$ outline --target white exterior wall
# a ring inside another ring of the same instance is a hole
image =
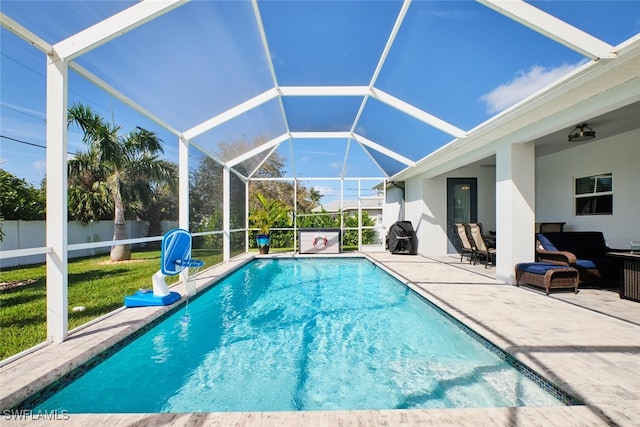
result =
[[[45,247],[46,225],[46,221],[30,221],[8,220],[2,220],[2,229],[5,235],[0,243],[0,251],[32,248]],[[32,255],[16,258],[4,259],[0,259],[0,268],[8,267],[18,265],[25,265],[35,263],[41,263],[45,261],[45,254],[40,255]]]
[[[445,175],[446,178],[477,178],[478,207],[477,205],[478,222],[482,223],[484,231],[496,231],[496,168],[492,166],[481,166],[477,164],[457,169]],[[444,195],[446,204],[446,190]],[[444,183],[446,187],[446,179],[445,178]],[[446,205],[445,207],[445,216],[446,214]]]
[[[21,249],[46,247],[45,239],[46,221],[40,221],[2,220],[2,225],[5,235],[0,245],[0,250],[5,251]],[[111,241],[113,237],[113,221],[98,221],[85,224],[78,222],[68,222],[68,241],[69,245],[76,244]],[[27,256],[9,258],[0,260],[0,267],[8,267],[41,263],[45,261],[45,255],[31,255]],[[146,237],[148,223],[143,221],[135,221],[131,220],[125,222],[129,238],[137,238]],[[74,258],[110,252],[110,245],[99,248],[94,248],[71,251],[68,253],[69,258]],[[163,233],[177,227],[177,221],[161,221]]]
[[[446,255],[448,250],[447,225],[447,178],[477,178],[478,194],[478,220],[483,223],[484,230],[496,230],[496,213],[495,168],[476,165],[458,169],[446,174],[432,178],[416,177],[406,181],[406,198],[405,219],[411,221],[418,237],[418,253],[427,256],[439,256]]]
[[[446,220],[446,212],[447,208],[446,193],[447,188],[446,177],[441,176],[432,178],[422,178],[422,192],[425,210],[421,216],[422,226],[424,236],[420,241],[419,252],[429,256],[438,256],[446,253],[447,249]]]
[[[575,148],[550,155],[539,157],[536,163],[536,222],[566,222],[564,231],[602,231],[609,246],[614,248],[629,249],[631,240],[640,240],[640,226],[638,220],[640,216],[640,130],[635,130],[617,136],[588,143],[577,143]],[[574,212],[574,178],[598,174],[605,172],[613,172],[613,215],[576,216]]]
[[[399,221],[404,220],[405,215],[404,210],[404,200],[403,202],[404,192],[402,188],[395,186],[388,186],[386,190],[386,197],[384,211],[383,225],[385,230],[389,230],[390,226]]]
[[[603,231],[609,247],[627,249],[631,240],[640,240],[640,227],[637,220],[640,208],[640,129],[616,136],[587,143],[577,143],[575,148],[536,158],[535,165],[535,222],[566,222],[565,231]],[[440,256],[447,254],[446,223],[446,178],[476,177],[478,184],[478,220],[483,223],[485,230],[497,230],[496,215],[496,168],[476,166],[460,168],[440,176],[429,178],[422,176],[410,178],[405,183],[405,212],[404,219],[412,222],[418,238],[418,253],[427,256]],[[605,172],[613,172],[613,216],[574,216],[573,179]],[[392,212],[397,201],[388,198],[387,208]],[[393,215],[388,221],[395,222]]]
[[[414,229],[416,238],[418,243],[417,253],[421,255],[427,255],[424,245],[425,240],[423,231],[425,230],[425,222],[423,219],[426,209],[423,196],[423,180],[419,177],[415,177],[405,182],[405,193],[404,216],[404,220],[411,222]]]

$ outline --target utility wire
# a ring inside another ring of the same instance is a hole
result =
[[[46,150],[46,146],[39,144],[34,143],[10,137],[4,135],[0,135],[0,138],[8,139],[9,140],[24,144],[41,148],[45,148]]]
[[[46,78],[46,76],[37,70],[28,66],[27,64],[22,63],[14,58],[11,57],[5,53],[0,53],[0,55],[25,68],[44,78]]]
[[[0,135],[0,138],[8,139],[9,140],[23,144],[40,148],[46,149],[47,147],[43,145],[31,142],[18,139],[3,135]],[[73,155],[75,153],[68,152],[67,150],[67,154]]]
[[[93,100],[73,90],[69,89],[68,91],[85,100],[102,110],[109,112],[112,116],[112,122],[113,120],[113,109],[105,107],[97,103]],[[0,53],[4,57],[21,66],[31,71],[37,75],[41,77],[46,79],[45,75],[33,68],[4,53]],[[40,120],[45,121],[42,117],[37,117],[33,115],[6,105],[3,105],[3,108],[7,108],[21,113],[35,118]],[[136,125],[133,122],[125,117],[118,115],[119,120],[126,122],[132,125]],[[109,93],[110,101],[113,97]]]
[[[2,108],[5,108],[16,112],[27,116],[43,122],[47,121],[41,116],[31,113],[27,112],[23,110],[6,104],[2,104]]]

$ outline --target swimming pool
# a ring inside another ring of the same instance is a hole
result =
[[[187,320],[184,307],[175,311],[145,333],[43,401],[26,404],[36,410],[65,410],[71,413],[188,412],[481,407],[554,406],[571,403],[571,399],[525,367],[514,368],[511,358],[480,338],[366,259],[300,258],[292,259],[256,260],[226,277],[189,304]]]

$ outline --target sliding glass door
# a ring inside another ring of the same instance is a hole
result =
[[[460,252],[461,248],[454,224],[458,223],[477,222],[477,178],[448,178],[447,183],[447,219],[448,249],[448,253],[453,253]]]

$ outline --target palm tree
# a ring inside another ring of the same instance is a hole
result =
[[[92,221],[111,219],[114,209],[109,189],[106,184],[106,180],[103,169],[95,166],[100,164],[95,149],[87,152],[77,152],[72,159],[68,161],[68,208],[69,220],[85,223]]]
[[[163,151],[162,142],[156,133],[138,127],[124,136],[119,135],[120,126],[110,125],[89,107],[79,103],[69,107],[68,116],[68,125],[77,124],[84,133],[83,140],[88,146],[87,152],[78,154],[68,164],[71,199],[85,200],[77,209],[103,209],[107,206],[112,206],[114,213],[114,240],[122,240],[128,238],[125,226],[125,213],[127,208],[135,209],[137,203],[146,205],[150,199],[155,185],[166,184],[175,187],[177,180],[175,167],[169,162],[162,160],[158,157]],[[130,245],[117,245],[112,247],[110,256],[112,261],[128,260],[131,256]],[[93,214],[99,215],[100,211]]]
[[[314,205],[314,207],[318,205],[320,201],[323,196],[320,192],[314,188],[311,188],[309,192],[309,197],[310,199]]]

